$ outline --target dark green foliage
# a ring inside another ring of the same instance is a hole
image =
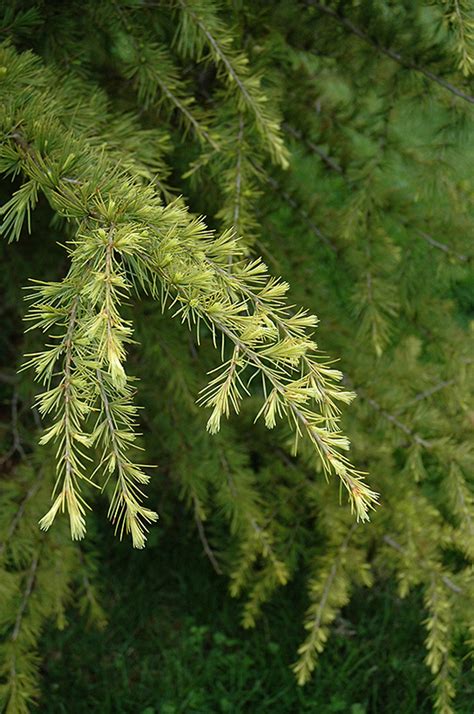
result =
[[[101,626],[108,615],[100,564],[110,546],[94,532],[105,499],[116,534],[131,534],[133,546],[143,549],[149,529],[152,549],[157,528],[170,533],[177,500],[183,501],[202,548],[216,572],[228,574],[231,595],[243,598],[243,627],[252,627],[285,587],[304,582],[305,596],[291,614],[298,623],[304,610],[306,634],[293,667],[299,685],[308,683],[333,626],[355,592],[393,574],[401,598],[416,590],[422,603],[427,664],[435,684],[434,706],[442,714],[454,712],[456,685],[474,637],[473,557],[474,543],[472,356],[472,109],[473,19],[469,2],[220,2],[201,0],[59,3],[8,1],[0,23],[0,144],[3,322],[1,502],[0,506],[1,670],[0,700],[8,714],[24,713],[38,696],[39,636],[49,620],[64,626],[66,607],[75,605]]]
[[[187,712],[293,714],[306,713],[335,714],[429,714],[433,711],[429,690],[429,674],[423,664],[423,630],[419,618],[421,604],[419,591],[403,601],[397,596],[393,583],[383,582],[370,591],[356,592],[350,605],[338,619],[315,676],[305,689],[298,687],[287,666],[300,637],[300,626],[294,616],[295,608],[304,606],[305,596],[301,581],[293,582],[266,611],[258,628],[243,633],[238,624],[239,605],[228,597],[224,578],[218,579],[204,563],[201,547],[191,534],[182,531],[183,513],[178,509],[169,528],[162,530],[158,543],[160,567],[157,567],[157,548],[148,548],[136,558],[123,548],[112,547],[111,537],[107,539],[112,554],[104,576],[109,584],[109,606],[114,614],[106,631],[84,630],[82,621],[72,622],[63,632],[51,631],[41,645],[46,657],[43,672],[44,712],[74,714],[98,710],[119,714],[183,714]],[[461,714],[470,714],[474,680],[466,661],[461,679],[457,711]],[[173,532],[173,548],[166,545]],[[129,604],[131,598],[136,604],[132,612]]]

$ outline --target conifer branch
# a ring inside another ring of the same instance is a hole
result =
[[[143,495],[139,485],[149,483],[149,477],[139,465],[133,463],[127,455],[127,451],[135,439],[134,424],[135,409],[131,402],[131,392],[127,385],[127,378],[122,364],[125,359],[124,343],[130,340],[130,328],[121,318],[118,309],[119,290],[128,292],[128,285],[120,269],[115,264],[115,249],[127,249],[126,233],[117,232],[116,227],[112,222],[108,231],[99,228],[98,234],[103,244],[104,256],[103,291],[101,313],[105,320],[105,326],[97,325],[96,329],[99,342],[98,353],[102,356],[99,365],[104,362],[108,366],[109,386],[106,385],[100,365],[95,371],[100,401],[99,416],[92,438],[93,442],[102,442],[103,448],[102,459],[97,468],[105,468],[109,476],[117,472],[117,479],[109,510],[109,516],[121,538],[124,533],[131,533],[134,548],[145,547],[147,524],[157,520],[157,514],[140,503]],[[89,332],[93,331],[89,325]]]
[[[164,95],[169,98],[184,118],[194,130],[197,137],[202,139],[209,143],[215,151],[219,151],[219,146],[215,140],[210,135],[200,124],[194,115],[190,111],[187,106],[188,102],[182,100],[159,78],[157,78],[157,83]]]
[[[305,0],[306,3],[321,12],[326,14],[336,20],[346,29],[373,47],[378,51],[408,69],[413,70],[422,74],[429,79],[450,92],[454,95],[470,103],[474,103],[474,96],[470,95],[466,93],[443,78],[435,74],[429,70],[404,57],[398,52],[390,48],[383,47],[367,33],[359,28],[347,18],[338,12],[327,6],[321,4],[315,0]]]
[[[229,297],[235,292],[242,293],[251,305],[255,314],[265,313],[278,329],[285,339],[289,341],[304,336],[304,327],[316,323],[316,319],[311,323],[311,316],[307,317],[305,312],[293,313],[289,309],[285,310],[287,318],[282,317],[278,308],[273,306],[260,295],[245,285],[241,284],[237,277],[215,262],[207,258],[207,262],[212,268],[229,286]],[[311,384],[317,388],[316,400],[321,404],[328,428],[337,430],[336,420],[341,412],[334,401],[338,399],[347,403],[355,396],[351,393],[345,392],[336,385],[329,386],[325,383],[324,376],[330,376],[336,381],[342,378],[342,374],[336,370],[318,366],[315,360],[310,360],[305,352],[301,356],[301,361],[307,374],[311,375]]]
[[[144,496],[138,484],[145,484],[149,482],[149,478],[137,464],[133,464],[126,455],[125,448],[134,438],[133,433],[127,434],[125,429],[130,428],[132,424],[127,414],[130,411],[123,398],[128,396],[127,392],[122,391],[122,399],[118,399],[114,404],[109,399],[101,372],[96,371],[102,408],[101,414],[93,436],[94,440],[101,438],[104,444],[102,459],[98,467],[105,467],[110,474],[117,472],[117,480],[114,490],[109,510],[109,516],[121,538],[124,532],[131,535],[134,548],[141,548],[145,547],[147,525],[157,520],[158,516],[155,512],[142,506],[140,502]],[[116,413],[122,416],[123,425],[118,429]],[[107,435],[108,439],[103,438]]]
[[[368,511],[377,500],[377,494],[369,489],[362,481],[362,474],[356,471],[352,471],[348,460],[335,451],[333,444],[344,445],[344,441],[317,426],[311,411],[303,407],[298,406],[301,400],[296,397],[292,397],[287,387],[275,371],[267,367],[256,352],[241,342],[237,336],[222,323],[215,322],[219,329],[246,355],[248,359],[268,381],[281,401],[295,427],[295,451],[298,437],[306,435],[316,448],[324,467],[329,471],[333,469],[340,478],[348,493],[352,508],[356,513],[358,520],[368,520]],[[272,412],[279,407],[272,406],[278,402],[270,396],[266,403],[267,419],[267,425],[272,423]]]
[[[318,156],[334,171],[342,176],[347,186],[352,187],[353,183],[347,176],[346,171],[328,155],[318,147],[310,140],[304,137],[301,132],[288,124],[284,122],[283,126],[288,133],[295,138],[303,143],[310,151]],[[425,240],[430,245],[454,257],[461,262],[466,262],[471,260],[471,256],[459,253],[448,245],[434,238],[424,231],[415,228],[414,234]],[[311,220],[308,225],[314,233],[320,237],[315,227]],[[412,230],[410,225],[407,221],[399,220],[408,230]],[[289,205],[292,205],[290,196],[282,194]],[[296,205],[291,206],[296,208]]]
[[[33,594],[44,541],[43,538],[34,553],[27,575],[25,586],[22,593],[18,609],[16,611],[13,627],[9,638],[6,661],[7,668],[4,673],[6,680],[6,712],[19,712],[23,714],[27,714],[28,710],[27,704],[37,692],[30,693],[28,689],[31,675],[27,667],[25,672],[25,663],[22,658],[24,645],[19,643],[20,636],[24,627],[24,621],[30,600]]]
[[[378,412],[388,421],[411,438],[413,442],[427,449],[432,448],[432,443],[422,438],[414,431],[401,421],[394,415],[384,409],[378,402],[364,394],[364,392],[358,389],[358,393],[374,410]]]
[[[176,0],[184,15],[188,17],[201,35],[210,50],[212,58],[218,68],[222,67],[228,78],[230,87],[236,86],[242,100],[242,106],[253,115],[257,127],[265,141],[273,160],[284,168],[288,168],[288,153],[285,147],[281,136],[278,118],[272,114],[267,105],[267,98],[261,90],[259,77],[250,75],[248,71],[248,58],[241,52],[237,53],[231,49],[231,43],[226,39],[223,24],[214,14],[212,9],[200,1],[192,0]],[[198,60],[203,57],[203,49],[200,41],[196,36],[193,43],[196,47]],[[183,28],[179,41],[184,49],[184,38],[190,30],[190,24],[186,22]]]
[[[307,437],[319,456],[325,472],[334,472],[346,488],[352,508],[358,519],[367,520],[369,511],[377,501],[377,496],[363,481],[363,477],[338,450],[348,450],[350,443],[335,430],[319,425],[325,419],[306,405],[313,399],[319,400],[320,395],[311,373],[293,378],[289,375],[300,367],[303,356],[315,350],[315,345],[305,334],[305,329],[315,325],[315,318],[302,311],[293,317],[288,316],[288,310],[280,304],[288,285],[269,280],[265,275],[266,267],[259,261],[234,267],[233,273],[228,273],[221,261],[195,253],[190,245],[185,258],[194,262],[198,271],[202,271],[203,257],[207,269],[211,268],[226,288],[236,295],[236,301],[225,295],[226,303],[214,297],[214,291],[199,285],[206,273],[197,273],[191,290],[184,285],[176,286],[176,275],[183,276],[182,268],[173,267],[168,246],[162,242],[160,248],[167,257],[168,264],[164,268],[161,257],[157,256],[152,263],[148,263],[148,269],[157,272],[167,291],[172,290],[176,294],[172,305],[179,301],[181,305],[176,314],[181,315],[183,321],[200,320],[209,325],[215,340],[216,330],[228,338],[243,358],[242,368],[246,364],[261,376],[266,399],[258,416],[263,414],[267,427],[273,428],[277,418],[285,414],[295,433],[294,450],[296,454],[299,438]],[[207,427],[213,432],[219,428],[219,412],[216,407],[214,391],[210,392],[207,402],[204,395],[200,401],[215,408]],[[290,337],[278,337],[278,326],[273,324],[270,315],[266,316],[267,310],[279,311]],[[312,359],[313,371],[319,372],[319,380],[341,379],[340,373],[317,364]],[[207,253],[224,251],[226,264],[230,248],[228,236],[223,236]],[[251,294],[254,305],[260,302],[260,312],[248,311],[247,299]],[[331,396],[348,402],[348,394],[334,389]],[[235,391],[232,399],[235,409],[241,399],[239,393]],[[219,399],[219,405],[227,410],[228,399]],[[249,286],[253,283],[261,286],[257,295]],[[235,364],[231,362],[226,368],[235,371]],[[271,392],[267,395],[267,385],[271,386]],[[243,303],[239,299],[239,294],[244,297]],[[214,390],[215,382],[209,386]],[[226,384],[232,384],[232,378]],[[156,290],[151,283],[150,288]]]
[[[330,156],[312,141],[303,136],[302,132],[285,122],[281,126],[293,137],[302,142],[314,153],[322,159],[327,166],[337,173],[344,174],[344,169]]]
[[[259,226],[256,216],[256,205],[261,193],[258,186],[263,180],[264,172],[255,166],[254,158],[256,153],[255,142],[248,139],[252,136],[252,126],[241,109],[237,112],[237,116],[228,118],[229,109],[223,112],[221,139],[223,149],[220,155],[216,155],[209,163],[212,174],[220,185],[223,197],[222,204],[216,215],[225,230],[232,228],[237,236],[245,246],[246,252],[250,252],[255,244]],[[229,265],[232,265],[232,256],[229,256]]]
[[[260,510],[254,500],[245,510],[239,507],[241,493],[232,472],[225,454],[220,450],[220,459],[228,488],[231,496],[231,529],[241,533],[240,561],[235,569],[231,573],[231,584],[230,591],[232,596],[236,597],[240,594],[259,555],[261,555],[269,565],[265,567],[265,572],[272,584],[265,595],[269,595],[269,591],[278,585],[286,585],[289,575],[287,566],[274,551],[272,536],[267,527],[259,524]],[[263,598],[258,598],[247,602],[244,611],[244,626],[249,627],[254,625]],[[239,523],[240,527],[236,528],[235,523]]]
[[[33,592],[40,555],[40,550],[38,550],[33,557],[27,579],[21,602],[16,614],[16,618],[10,638],[10,648],[8,660],[7,701],[7,713],[11,710],[24,712],[26,714],[27,708],[22,700],[31,698],[29,697],[23,697],[25,686],[21,674],[17,670],[17,641],[20,634],[23,621],[28,605],[28,602]],[[23,709],[19,708],[21,701],[23,705]]]
[[[454,250],[449,246],[434,238],[428,234],[424,231],[417,230],[416,233],[418,235],[422,238],[429,244],[434,247],[446,253],[454,256],[460,261],[465,262],[471,260],[470,256],[465,255],[461,254]]]
[[[354,398],[355,394],[343,391],[337,384],[329,386],[325,383],[324,377],[329,375],[336,381],[342,378],[342,374],[336,370],[329,370],[324,366],[319,366],[315,360],[312,360],[304,353],[301,358],[302,365],[305,371],[310,377],[310,384],[317,389],[315,397],[321,408],[325,419],[325,424],[328,429],[337,431],[337,421],[341,412],[335,401],[339,400],[348,403]],[[281,318],[278,313],[267,306],[263,306],[258,297],[244,288],[243,292],[254,305],[257,311],[264,308],[270,318],[275,324],[287,340],[293,340],[295,335],[288,322]],[[301,313],[292,316],[297,320]]]
[[[454,709],[450,706],[455,694],[452,677],[455,666],[452,654],[452,624],[451,607],[449,599],[445,597],[442,586],[440,586],[438,574],[432,573],[430,584],[425,594],[425,606],[428,611],[429,615],[425,622],[425,626],[427,630],[426,645],[428,651],[426,662],[434,676],[434,683],[436,694],[436,708],[442,714],[454,714]]]
[[[124,66],[125,76],[134,81],[138,91],[139,101],[144,103],[146,108],[160,103],[156,96],[158,88],[162,95],[161,99],[165,98],[177,109],[185,124],[192,129],[197,139],[210,145],[215,151],[219,151],[219,146],[204,125],[204,117],[200,116],[193,97],[189,95],[169,54],[164,47],[158,45],[149,38],[147,29],[143,27],[137,28],[131,24],[131,19],[119,4],[114,2],[115,7],[128,38],[132,42],[135,53],[135,62]],[[142,39],[138,41],[136,34],[140,33]],[[149,41],[144,42],[144,38]]]
[[[456,383],[456,379],[450,379],[448,380],[444,380],[433,386],[417,394],[412,399],[405,403],[393,413],[393,417],[397,417],[402,413],[408,408],[426,399],[440,391]]]
[[[16,452],[21,459],[26,456],[18,428],[18,392],[16,386],[14,386],[13,395],[11,401],[11,431],[13,438],[13,442],[11,446],[0,459],[0,466],[3,466]]]
[[[42,470],[37,478],[27,491],[24,497],[21,501],[14,515],[6,532],[5,538],[0,544],[0,561],[12,537],[15,533],[24,515],[27,504],[37,493],[41,485],[44,476]]]
[[[26,582],[24,593],[18,609],[14,626],[11,635],[11,639],[14,643],[18,638],[27,606],[33,590],[40,558],[41,550],[41,546],[35,554],[31,563]]]
[[[419,91],[404,93],[402,83],[417,77],[413,71],[390,72],[395,66],[355,40],[353,51],[356,78],[331,35],[338,29],[332,20],[320,23],[314,55],[303,37],[296,50],[287,45],[280,31],[298,32],[294,9],[282,4],[277,13],[255,11],[244,2],[232,16],[214,0],[191,0],[121,5],[112,0],[81,12],[60,11],[42,39],[21,35],[20,46],[34,45],[36,55],[0,45],[0,170],[11,196],[2,209],[2,235],[15,240],[32,231],[31,241],[12,247],[7,272],[20,278],[34,260],[34,270],[66,277],[33,288],[28,344],[51,342],[29,357],[35,380],[45,390],[37,400],[47,425],[42,441],[57,441],[57,498],[69,464],[76,467],[76,490],[88,481],[111,494],[109,515],[120,535],[131,530],[133,544],[141,548],[155,513],[142,505],[148,472],[134,457],[138,434],[135,382],[125,365],[134,330],[129,314],[135,314],[142,350],[132,364],[142,382],[149,460],[169,464],[171,496],[185,499],[204,551],[213,565],[229,571],[231,595],[246,593],[243,624],[252,627],[265,602],[306,563],[309,547],[318,555],[310,580],[304,679],[309,675],[353,584],[370,585],[369,555],[378,550],[399,579],[401,596],[417,585],[426,593],[429,664],[438,688],[437,712],[452,710],[454,635],[470,631],[474,509],[469,476],[474,462],[469,444],[471,376],[462,368],[467,332],[458,314],[467,302],[469,150],[465,111],[434,87],[429,112]],[[36,691],[38,637],[45,619],[55,614],[61,627],[67,596],[77,586],[79,608],[101,622],[94,557],[79,553],[60,522],[45,538],[28,602],[22,605],[38,540],[35,508],[43,510],[48,494],[29,473],[29,460],[10,459],[8,479],[0,479],[1,596],[7,636],[0,648],[0,696],[23,714]],[[262,262],[250,259],[258,228],[256,207],[266,182],[261,214],[269,207],[283,244],[270,247],[279,270],[291,276],[305,260],[305,296],[330,319],[326,347],[345,354],[345,369],[389,396],[390,409],[364,391],[352,421],[359,455],[384,495],[382,516],[346,543],[351,515],[334,501],[334,480],[345,488],[358,520],[365,520],[378,499],[346,456],[349,443],[341,431],[341,406],[352,399],[348,381],[319,350],[313,335],[318,319],[286,302],[287,284],[269,276]],[[276,176],[265,179],[265,156],[284,164],[278,108],[264,84],[269,78],[305,131],[285,125],[285,132],[314,154],[294,161],[295,187],[317,179],[325,207],[316,226],[310,208]],[[453,33],[429,34],[441,12],[421,16],[406,7],[392,17],[397,36],[426,38],[438,55],[441,77],[448,76]],[[249,415],[244,409],[236,429],[222,420],[241,409],[248,393],[266,427],[289,425],[300,458],[290,458],[275,436],[257,431],[257,442],[248,439]],[[169,172],[192,179],[182,187],[195,211],[205,209],[225,230],[217,235],[187,211],[183,198],[163,205],[160,191]],[[209,408],[208,431],[222,430],[215,440],[200,432],[201,416],[194,400],[199,378],[196,356],[199,343],[206,367],[221,355],[197,401]],[[7,326],[9,358],[18,350],[14,283],[4,276],[8,296],[1,316]],[[319,246],[341,215],[340,260],[318,262]],[[36,266],[43,216],[55,220],[44,240],[66,240],[67,267],[47,246]],[[7,446],[26,444],[28,424],[14,397]],[[162,317],[155,303],[188,325],[197,337],[183,343],[179,325]],[[375,327],[379,350],[393,324],[385,358],[375,362],[368,346]],[[297,223],[319,237],[302,245],[287,238]],[[51,468],[44,452],[30,459],[48,478]],[[16,690],[4,684],[13,652]],[[442,242],[416,228],[442,227]],[[214,513],[228,525],[228,537],[210,521]],[[456,573],[444,556],[456,552]],[[56,41],[61,21],[66,48]],[[22,607],[18,637],[10,639]],[[324,145],[306,138],[307,126]],[[412,333],[423,323],[423,342]],[[90,17],[97,17],[98,32],[91,31]],[[315,469],[331,479],[314,481]],[[363,28],[364,42],[378,43]],[[250,27],[249,53],[242,51]],[[319,170],[321,160],[335,175]],[[309,104],[319,96],[316,115]],[[178,22],[170,22],[169,3]]]
[[[199,505],[197,500],[195,497],[194,506],[194,517],[195,521],[198,531],[199,537],[205,553],[211,563],[214,570],[217,574],[221,575],[222,571],[212,549],[209,544],[206,535],[202,519],[199,514]]]
[[[284,199],[287,204],[295,211],[295,215],[301,216],[306,224],[310,229],[329,249],[335,253],[338,253],[338,248],[320,229],[314,222],[306,209],[297,202],[288,192],[284,190],[278,182],[272,176],[266,176],[265,178],[274,191],[278,191]]]
[[[318,577],[312,580],[309,587],[311,596],[314,601],[308,610],[305,622],[305,628],[308,633],[304,642],[298,649],[299,658],[292,668],[296,676],[298,685],[303,686],[308,682],[315,667],[317,658],[324,646],[327,636],[329,626],[336,616],[338,611],[346,602],[348,582],[343,573],[346,562],[346,556],[348,547],[356,526],[354,523],[327,562],[321,564],[322,576],[318,573]]]
[[[94,231],[92,241],[82,235],[76,243],[70,276],[65,284],[47,285],[37,291],[43,298],[56,300],[61,304],[71,299],[67,314],[67,328],[65,336],[59,347],[33,356],[28,364],[35,367],[38,377],[50,382],[56,361],[64,351],[63,378],[59,385],[39,397],[40,411],[45,414],[52,409],[59,410],[60,419],[48,429],[40,443],[59,438],[63,457],[59,463],[59,477],[63,482],[61,490],[48,513],[41,520],[40,525],[45,530],[50,527],[58,511],[66,508],[69,513],[72,538],[81,538],[85,535],[84,502],[77,492],[78,480],[85,478],[82,461],[86,456],[76,448],[75,441],[87,446],[102,436],[105,424],[108,428],[113,452],[107,456],[104,449],[103,460],[112,472],[117,465],[119,477],[109,514],[120,531],[131,532],[135,547],[144,547],[145,524],[157,519],[156,513],[140,505],[137,499],[142,493],[133,482],[148,483],[149,477],[125,456],[125,450],[134,437],[133,433],[123,433],[123,427],[130,432],[133,428],[126,406],[116,401],[113,408],[119,413],[123,425],[119,437],[125,441],[118,450],[118,432],[114,421],[111,417],[111,402],[104,388],[99,369],[92,369],[90,362],[94,349],[100,365],[106,363],[113,388],[122,392],[121,399],[131,400],[131,394],[126,385],[126,377],[122,364],[125,357],[124,343],[129,341],[130,329],[121,319],[116,305],[120,291],[128,288],[121,271],[116,271],[114,253],[116,243],[128,251],[127,238],[112,222],[107,233],[102,227]],[[92,437],[81,431],[81,423],[92,407],[90,395],[89,401],[82,396],[87,385],[95,386],[99,383],[98,391],[106,417],[104,424],[98,425]],[[41,300],[34,304],[29,317],[37,327],[56,323],[61,315],[61,310],[48,309]],[[76,336],[79,306],[84,312],[81,317],[85,324]],[[35,167],[43,168],[30,151]],[[68,295],[72,287],[72,298]]]
[[[455,518],[458,524],[458,529],[454,536],[454,540],[456,545],[465,555],[469,559],[474,559],[474,496],[469,483],[465,477],[461,467],[455,461],[451,463],[445,483],[445,488],[448,498],[448,503]]]
[[[239,115],[239,129],[237,139],[237,157],[235,171],[235,191],[233,217],[233,225],[236,232],[237,236],[241,236],[240,219],[242,196],[242,149],[244,129],[244,120],[241,112]]]
[[[383,536],[383,541],[392,548],[398,552],[402,554],[406,555],[404,548],[391,536],[387,534]],[[457,594],[462,594],[464,590],[457,585],[447,576],[443,574],[442,579],[443,583],[453,592]]]
[[[456,48],[459,56],[459,68],[466,77],[474,72],[474,22],[472,5],[466,0],[450,0],[443,2],[443,9],[447,23],[455,29],[457,36]]]
[[[106,626],[107,620],[104,612],[99,602],[91,579],[96,573],[90,558],[91,557],[87,557],[80,546],[78,550],[79,555],[79,559],[82,570],[81,580],[85,597],[80,604],[80,608],[81,612],[87,612],[92,622],[100,629]]]
[[[82,400],[80,392],[80,378],[76,371],[74,350],[75,338],[77,330],[77,313],[80,297],[75,294],[66,313],[66,331],[59,349],[52,349],[45,362],[36,360],[36,368],[38,376],[45,375],[48,382],[51,378],[53,366],[57,358],[63,353],[63,375],[59,385],[42,394],[38,399],[40,414],[45,415],[53,409],[57,414],[59,419],[46,431],[39,443],[46,444],[52,439],[59,441],[58,454],[58,477],[53,495],[59,486],[59,492],[47,514],[40,520],[40,527],[44,530],[48,530],[59,510],[69,512],[71,536],[74,540],[83,538],[85,534],[85,502],[78,493],[78,482],[85,477],[82,462],[83,456],[74,443],[87,443],[87,438],[80,427],[88,408]],[[38,318],[37,326],[49,318],[43,314],[43,306],[39,303],[33,308],[38,311],[31,314],[31,319]],[[61,288],[57,287],[57,294],[61,300]]]

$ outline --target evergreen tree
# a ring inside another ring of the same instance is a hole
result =
[[[1,334],[5,366],[0,375],[3,399],[0,518],[0,703],[8,714],[27,712],[38,696],[39,635],[50,620],[65,627],[67,607],[74,605],[101,627],[107,615],[99,580],[100,543],[93,520],[105,497],[113,529],[139,549],[174,499],[183,499],[212,566],[229,575],[231,595],[243,597],[243,626],[254,627],[261,609],[298,571],[307,574],[308,606],[304,619],[305,634],[293,668],[299,685],[309,680],[335,620],[355,589],[393,573],[402,596],[419,587],[424,593],[427,663],[433,675],[435,710],[443,714],[454,712],[456,683],[474,637],[472,387],[472,158],[474,23],[470,0],[295,2],[191,0],[111,0],[62,3],[37,0],[7,0],[0,19],[0,143],[3,322]],[[30,278],[26,313],[21,291]]]

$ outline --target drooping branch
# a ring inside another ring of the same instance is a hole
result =
[[[203,549],[211,564],[215,572],[220,575],[222,574],[222,570],[212,549],[207,538],[202,518],[199,513],[200,508],[198,500],[195,496],[194,503],[194,517],[199,536]]]
[[[461,254],[454,250],[449,246],[434,238],[425,232],[426,231],[417,230],[416,233],[418,235],[429,244],[433,247],[438,249],[444,252],[457,258],[459,261],[466,262],[470,260],[470,257],[467,255]]]
[[[450,92],[454,95],[470,103],[474,104],[474,96],[468,94],[443,78],[400,54],[399,52],[393,49],[381,46],[371,35],[358,27],[350,20],[333,9],[313,0],[305,0],[307,4],[335,19],[346,29],[373,47],[378,51],[406,68],[420,73],[429,79]]]
[[[274,191],[278,191],[284,200],[297,215],[302,218],[306,224],[310,229],[332,252],[337,253],[339,248],[328,238],[314,222],[306,209],[302,206],[286,191],[280,185],[277,180],[270,176],[266,176],[267,183],[271,186]]]
[[[344,174],[344,169],[330,156],[312,141],[305,138],[301,132],[285,122],[281,125],[285,131],[293,137],[302,142],[314,153],[318,155],[333,171],[340,174]]]
[[[16,512],[11,521],[4,539],[0,544],[0,559],[1,559],[6,548],[17,529],[20,522],[24,515],[27,504],[35,495],[40,488],[43,477],[43,471],[40,471],[38,478],[33,483],[27,491],[24,497],[20,503]]]
[[[365,400],[374,410],[381,414],[381,416],[412,439],[417,444],[429,450],[432,446],[431,442],[424,439],[418,434],[404,423],[399,420],[396,416],[385,409],[375,400],[367,395],[364,391],[357,388],[357,391],[361,398]]]
[[[387,534],[383,536],[383,541],[388,545],[399,553],[404,554],[404,548],[390,535]],[[457,585],[447,576],[443,575],[441,579],[446,586],[453,592],[457,594],[462,594],[464,590]]]
[[[12,641],[16,641],[19,635],[26,610],[27,609],[29,600],[33,591],[41,553],[41,549],[43,541],[41,541],[41,544],[34,556],[29,570],[23,595],[17,614],[11,637]]]

